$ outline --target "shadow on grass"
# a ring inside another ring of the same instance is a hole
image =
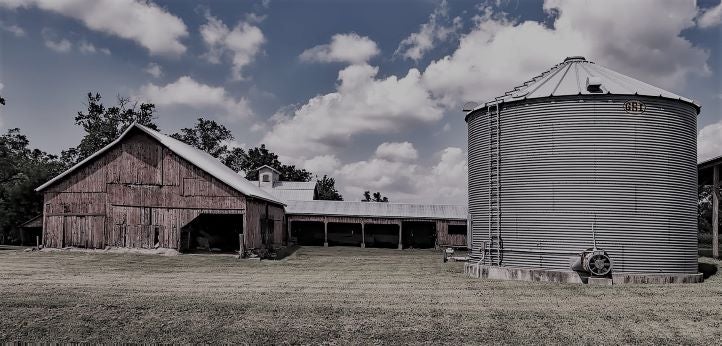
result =
[[[699,270],[703,275],[703,278],[706,280],[710,277],[718,273],[718,266],[712,263],[698,262],[698,266]]]

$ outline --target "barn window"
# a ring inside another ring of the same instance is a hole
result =
[[[448,234],[453,234],[466,235],[467,233],[467,229],[466,225],[449,225],[448,228]]]
[[[262,177],[262,181],[265,182],[270,182],[270,175],[268,174],[264,174]]]

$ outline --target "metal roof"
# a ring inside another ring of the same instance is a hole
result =
[[[125,130],[117,139],[59,175],[37,188],[36,191],[42,190],[63,178],[121,142],[133,128],[139,129],[158,141],[173,152],[187,161],[241,193],[248,196],[283,205],[284,203],[279,199],[262,190],[223,164],[217,159],[205,152],[190,146],[169,136],[165,135],[141,125],[134,123]]]
[[[474,108],[471,112],[481,109],[498,102],[509,102],[558,96],[611,94],[612,95],[637,95],[666,98],[683,101],[693,104],[699,113],[699,106],[692,100],[659,88],[622,74],[587,60],[579,55],[574,57],[567,57],[564,61],[526,82],[518,86],[498,97]],[[595,92],[588,89],[588,84],[599,85],[599,89]]]
[[[269,193],[279,199],[286,201],[310,201],[314,200],[315,194],[315,190],[299,190],[301,189],[285,190],[273,189],[262,187],[263,190]]]
[[[341,201],[287,201],[286,214],[309,215],[346,216],[363,217],[396,218],[437,219],[450,219],[467,220],[467,207],[462,205],[407,204],[397,203]]]

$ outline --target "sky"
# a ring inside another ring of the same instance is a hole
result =
[[[466,127],[461,106],[466,101],[482,102],[498,96],[572,55],[581,55],[596,63],[694,100],[703,108],[698,118],[698,160],[722,155],[722,5],[719,0],[549,0],[543,1],[337,0],[187,1],[95,0],[0,0],[0,93],[8,103],[0,109],[0,131],[18,127],[29,137],[33,146],[52,153],[77,145],[83,133],[72,118],[83,109],[87,92],[100,92],[106,104],[114,104],[117,96],[129,97],[138,102],[153,102],[157,107],[156,123],[167,135],[194,124],[196,117],[212,119],[231,129],[236,139],[228,144],[248,148],[264,143],[285,162],[305,168],[317,175],[331,175],[346,200],[359,200],[365,190],[380,191],[394,202],[466,203],[467,154]]]

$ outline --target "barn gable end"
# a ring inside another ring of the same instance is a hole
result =
[[[39,188],[44,191],[44,221],[43,244],[47,247],[75,247],[102,248],[106,246],[144,248],[160,247],[182,249],[191,244],[191,233],[183,228],[202,214],[237,214],[242,221],[236,226],[239,232],[244,229],[245,248],[250,249],[281,244],[272,241],[278,237],[268,236],[265,242],[260,232],[270,230],[263,226],[269,213],[265,211],[268,204],[272,210],[279,210],[283,219],[283,206],[245,195],[209,173],[185,159],[158,140],[146,129],[135,125],[115,143],[87,161]],[[250,204],[264,212],[249,211]]]

